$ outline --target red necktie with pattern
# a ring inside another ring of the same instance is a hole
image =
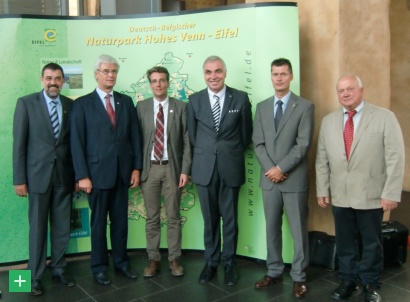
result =
[[[156,127],[154,145],[154,156],[155,160],[159,161],[162,160],[163,156],[164,146],[164,119],[163,108],[161,104],[159,104],[159,109],[156,118]]]
[[[348,114],[348,118],[345,125],[344,130],[343,136],[344,136],[345,151],[347,160],[348,160],[350,156],[350,152],[353,140],[354,130],[353,116],[358,112],[356,110],[352,110],[352,111],[345,112]]]
[[[110,94],[108,94],[105,96],[106,104],[106,109],[111,122],[113,127],[115,128],[115,111],[114,111],[110,101]]]

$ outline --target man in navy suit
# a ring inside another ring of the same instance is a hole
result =
[[[70,152],[69,129],[69,119],[72,100],[60,94],[64,81],[64,71],[58,64],[50,63],[42,68],[41,81],[44,89],[39,92],[22,97],[18,99],[14,115],[13,134],[13,182],[16,194],[22,197],[29,196],[29,255],[28,268],[32,273],[31,295],[41,295],[43,291],[41,280],[46,267],[48,218],[50,215],[50,224],[51,260],[48,266],[55,280],[66,286],[74,286],[74,280],[63,272],[66,266],[65,253],[69,243],[70,233],[70,214],[74,184],[73,170]]]
[[[225,80],[227,71],[224,61],[215,55],[206,59],[203,66],[204,77],[208,87],[192,95],[189,99],[187,114],[187,124],[190,140],[193,147],[192,180],[197,186],[204,222],[205,266],[200,275],[199,282],[203,284],[210,282],[215,275],[218,264],[221,260],[225,269],[225,284],[230,285],[236,285],[238,276],[235,267],[235,259],[238,235],[237,215],[239,190],[245,179],[244,153],[251,140],[252,132],[252,121],[251,106],[247,93],[225,86]],[[221,253],[220,220],[222,216],[223,222],[223,249]]]
[[[75,175],[81,189],[88,193],[88,199],[91,212],[91,269],[97,282],[103,285],[109,285],[111,281],[107,276],[108,258],[106,232],[108,213],[110,221],[110,230],[113,264],[116,271],[131,279],[135,279],[139,276],[130,269],[126,250],[127,246],[128,222],[128,188],[134,188],[139,184],[142,165],[141,143],[138,118],[131,98],[113,90],[119,70],[119,64],[112,56],[102,55],[96,61],[94,67],[94,76],[97,82],[97,87],[93,92],[78,99],[73,104],[71,120],[71,130],[72,152]]]

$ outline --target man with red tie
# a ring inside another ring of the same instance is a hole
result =
[[[360,292],[359,284],[363,285],[365,302],[380,302],[381,298],[377,290],[380,286],[380,280],[383,268],[382,224],[383,212],[396,208],[401,197],[404,169],[404,145],[402,133],[395,115],[390,111],[373,105],[363,100],[364,89],[360,77],[352,75],[348,75],[340,78],[337,84],[337,95],[342,108],[324,117],[320,130],[316,162],[316,174],[317,196],[319,206],[326,208],[331,200],[335,225],[336,243],[339,265],[339,274],[340,284],[330,296],[336,300],[346,300]],[[356,242],[361,242],[360,248]]]
[[[97,282],[103,285],[109,285],[111,281],[107,275],[108,263],[108,257],[106,233],[108,213],[110,222],[110,230],[113,264],[116,271],[128,278],[135,279],[139,276],[131,270],[126,252],[128,227],[128,188],[134,188],[139,184],[142,161],[141,143],[138,119],[134,105],[131,98],[113,90],[119,70],[119,65],[115,58],[107,55],[100,55],[94,65],[94,76],[97,82],[97,88],[91,93],[77,99],[73,104],[71,120],[71,130],[72,154],[76,180],[79,184],[79,188],[87,192],[91,215],[91,269]]]

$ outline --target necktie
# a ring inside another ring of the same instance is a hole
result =
[[[344,130],[343,136],[344,136],[345,151],[347,160],[348,160],[350,156],[350,152],[353,140],[354,130],[353,116],[357,113],[356,110],[351,111],[347,112],[348,116],[348,118],[345,125]]]
[[[164,117],[163,108],[161,104],[159,104],[159,109],[156,118],[156,129],[155,133],[154,150],[154,158],[158,161],[162,159],[163,158],[164,144]]]
[[[57,108],[57,101],[53,100],[52,99],[51,104],[52,104],[50,116],[52,126],[55,139],[58,139],[60,130]]]
[[[110,94],[108,94],[105,96],[106,104],[106,109],[112,125],[115,129],[115,111],[114,111],[110,101]]]
[[[215,100],[215,102],[212,109],[212,114],[214,122],[214,128],[216,133],[218,133],[219,129],[220,115],[220,108],[219,97],[216,95],[213,96],[213,97]]]
[[[278,100],[276,104],[277,104],[276,114],[275,115],[274,119],[275,125],[275,129],[277,130],[281,119],[283,114],[283,111],[282,106],[283,102],[280,100]]]

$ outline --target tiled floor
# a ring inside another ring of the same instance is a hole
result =
[[[288,273],[285,274],[283,283],[277,284],[265,289],[254,289],[254,282],[261,278],[266,272],[264,263],[258,263],[254,260],[244,259],[238,259],[238,270],[240,277],[238,285],[229,287],[224,285],[223,269],[219,268],[217,277],[208,285],[202,285],[198,283],[199,274],[204,264],[202,253],[187,251],[182,258],[186,273],[183,277],[175,277],[171,275],[167,265],[166,255],[163,256],[161,271],[157,276],[151,279],[145,279],[141,276],[137,281],[132,281],[115,273],[112,268],[109,272],[112,282],[110,286],[99,286],[93,279],[89,267],[88,257],[77,259],[70,259],[67,271],[76,279],[77,285],[71,288],[66,288],[52,282],[49,272],[43,277],[44,295],[35,297],[25,293],[8,293],[8,271],[0,271],[0,289],[3,293],[1,301],[12,302],[40,301],[49,302],[82,302],[105,301],[110,302],[133,301],[137,302],[174,301],[180,302],[239,301],[257,302],[262,301],[297,301],[291,295],[293,283]],[[410,257],[408,262],[400,267],[386,268],[382,280],[383,284],[380,292],[384,302],[393,302],[410,301]],[[323,269],[311,267],[308,270],[308,295],[300,301],[318,302],[323,301],[332,301],[329,297],[331,292],[337,285],[337,277],[335,272],[329,272]],[[130,252],[131,264],[141,275],[147,260],[144,251]],[[348,301],[362,301],[364,296],[360,295]]]

